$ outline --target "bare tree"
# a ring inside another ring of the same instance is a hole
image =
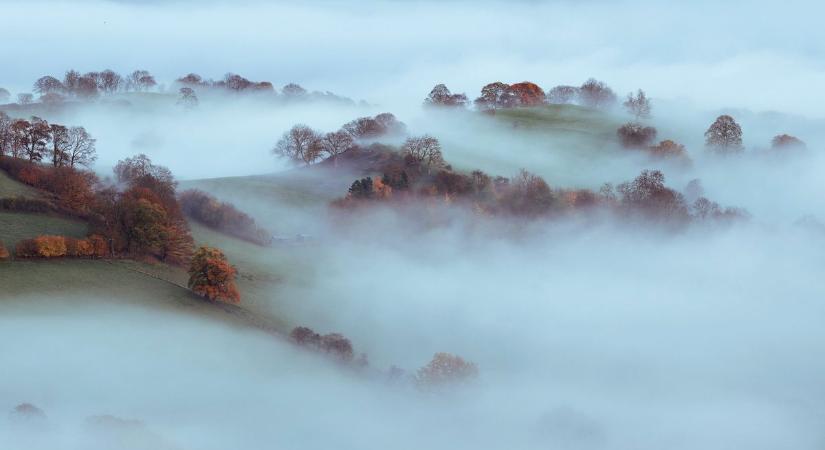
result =
[[[343,129],[338,131],[328,133],[322,138],[321,145],[323,152],[327,153],[333,160],[334,167],[338,166],[337,156],[350,148],[353,144],[353,137]]]
[[[50,139],[50,128],[48,122],[38,117],[33,116],[25,129],[23,142],[24,146],[24,151],[29,160],[33,162],[41,160],[47,144]]]
[[[0,87],[0,103],[5,103],[9,101],[11,97],[11,96],[10,92],[6,89]]]
[[[182,106],[187,109],[192,109],[198,106],[198,100],[197,96],[195,92],[192,88],[188,87],[183,87],[179,89],[179,97],[177,101],[177,104]]]
[[[635,117],[637,121],[642,118],[650,118],[651,108],[650,102],[643,90],[639,89],[636,93],[629,93],[626,100],[623,104],[627,111]]]
[[[64,86],[62,82],[56,78],[51,76],[43,76],[34,83],[33,90],[37,93],[41,95],[45,95],[51,93],[59,93],[64,91]]]
[[[77,91],[79,87],[79,81],[81,77],[80,73],[74,70],[70,70],[65,73],[63,83],[65,89],[69,94],[74,95]]]
[[[141,92],[148,90],[157,85],[154,77],[146,70],[134,70],[127,78],[127,86],[133,90]]]
[[[0,156],[6,155],[7,153],[11,153],[11,148],[13,140],[12,127],[13,120],[4,112],[0,110]]]
[[[706,147],[711,150],[721,154],[728,154],[741,152],[744,149],[742,143],[742,130],[739,124],[730,115],[720,115],[705,133],[706,143]]]
[[[580,102],[585,106],[593,108],[606,109],[612,107],[616,102],[616,94],[605,83],[591,78],[584,83],[579,89],[579,94]]]
[[[414,161],[427,167],[428,171],[434,167],[439,167],[444,165],[444,161],[439,141],[434,137],[427,135],[419,137],[412,137],[407,139],[402,146],[402,150],[406,157],[410,158]]]
[[[80,77],[77,81],[77,86],[74,92],[79,97],[90,99],[91,98],[97,97],[99,93],[97,80],[93,77],[85,75]]]
[[[67,155],[66,151],[69,140],[68,132],[68,128],[62,125],[56,124],[51,124],[50,127],[52,150],[51,148],[51,157],[53,166],[58,167],[63,166],[66,160]]]
[[[82,127],[72,127],[68,129],[66,146],[64,151],[66,155],[66,161],[70,167],[74,167],[78,165],[89,166],[94,163],[97,158],[95,145],[97,141]]]
[[[436,106],[457,107],[461,108],[465,107],[468,101],[466,94],[452,94],[450,90],[443,84],[438,84],[433,88],[423,103],[427,106]]]
[[[100,73],[99,78],[99,88],[104,92],[110,94],[117,92],[120,88],[123,82],[122,77],[114,71],[107,69]]]
[[[556,86],[549,91],[547,95],[547,102],[551,104],[572,104],[577,100],[579,93],[579,87],[561,85],[563,86]]]
[[[276,144],[272,151],[275,154],[289,159],[297,163],[302,163],[309,165],[319,158],[321,151],[321,138],[318,132],[305,125],[294,125],[289,131],[284,133],[282,137]]]

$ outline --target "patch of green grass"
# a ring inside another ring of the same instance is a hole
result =
[[[51,215],[8,212],[0,212],[0,240],[11,250],[18,241],[35,237],[41,235],[60,235],[80,238],[85,237],[88,231],[87,225],[81,221]]]
[[[520,128],[533,131],[557,134],[570,134],[575,136],[584,137],[588,136],[599,139],[615,136],[615,131],[620,125],[619,120],[603,112],[596,110],[574,105],[545,105],[540,107],[528,108],[518,108],[498,110],[493,117],[497,120],[516,129]]]
[[[176,284],[175,280],[169,282],[144,274],[154,271],[163,278],[176,276],[180,270],[165,266],[143,264],[130,261],[114,261],[73,259],[27,261],[17,260],[0,264],[0,305],[5,306],[12,305],[16,302],[26,302],[25,307],[28,313],[36,312],[39,308],[48,313],[54,302],[88,303],[99,302],[145,307],[166,312],[180,312],[192,316],[218,320],[222,322],[245,327],[252,325],[267,330],[279,330],[279,324],[262,317],[258,317],[239,307],[208,302],[194,295],[187,289]]]
[[[34,199],[38,199],[42,198],[41,193],[36,189],[21,183],[13,179],[4,171],[0,169],[0,198],[13,197],[11,198],[20,197]]]

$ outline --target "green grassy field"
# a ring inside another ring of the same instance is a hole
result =
[[[12,197],[10,198],[21,197],[35,199],[43,198],[40,192],[34,188],[18,182],[9,177],[5,171],[0,170],[0,198]]]
[[[42,235],[60,235],[81,238],[87,235],[87,225],[83,222],[61,217],[49,215],[9,212],[0,212],[0,239],[10,250],[18,241]]]

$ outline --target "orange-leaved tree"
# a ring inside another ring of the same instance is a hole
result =
[[[216,248],[203,246],[197,249],[191,261],[189,272],[190,276],[188,285],[193,292],[208,299],[230,303],[240,303],[240,295],[235,282],[237,271],[227,260],[223,252]]]

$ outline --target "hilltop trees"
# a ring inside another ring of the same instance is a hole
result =
[[[225,255],[219,249],[210,247],[200,247],[193,255],[188,273],[190,276],[188,284],[194,293],[210,300],[235,304],[240,303],[240,294],[235,283],[237,271],[228,261]]]
[[[319,158],[322,148],[319,133],[307,126],[299,124],[294,126],[288,131],[284,133],[282,137],[276,144],[272,151],[275,154],[289,159],[294,162],[309,165]]]
[[[126,82],[127,89],[131,89],[140,92],[146,91],[157,85],[155,78],[147,70],[135,70],[127,77]]]
[[[501,82],[494,82],[486,85],[481,89],[481,94],[474,102],[478,108],[485,110],[494,110],[500,108],[505,108],[515,106],[515,96],[508,84]]]
[[[531,82],[525,81],[523,82],[514,84],[510,86],[511,93],[516,99],[516,103],[520,106],[537,106],[543,104],[545,100],[545,93],[539,86]]]
[[[720,115],[705,133],[706,143],[706,148],[719,154],[728,154],[739,153],[744,149],[742,143],[742,130],[739,124],[730,115]]]
[[[42,96],[51,93],[60,93],[64,91],[64,87],[63,83],[59,80],[51,76],[43,76],[34,83],[33,90]]]
[[[342,129],[351,135],[353,139],[357,140],[362,139],[371,139],[387,135],[400,135],[404,133],[406,129],[406,125],[398,120],[392,113],[381,113],[372,118],[368,117],[360,117],[343,125]]]
[[[427,106],[434,106],[457,107],[462,108],[466,107],[468,100],[466,95],[462,93],[460,94],[452,94],[450,90],[443,84],[438,84],[433,88],[423,103]]]
[[[600,109],[606,109],[612,107],[616,102],[616,96],[612,89],[602,82],[591,78],[586,81],[579,89],[579,100],[583,106]]]
[[[338,166],[338,162],[337,156],[353,146],[353,139],[351,135],[342,129],[338,131],[327,133],[324,135],[321,141],[321,147],[323,152],[333,159],[334,168]]]
[[[637,121],[643,118],[645,119],[650,117],[651,107],[650,102],[643,90],[639,89],[636,93],[629,93],[623,105],[628,112],[635,117]]]
[[[408,160],[420,165],[426,167],[428,171],[432,168],[440,167],[444,165],[444,161],[439,141],[435,138],[429,135],[407,138],[402,147],[402,153]]]
[[[551,104],[571,104],[577,102],[579,95],[579,87],[562,85],[552,88],[547,94],[547,101]]]

